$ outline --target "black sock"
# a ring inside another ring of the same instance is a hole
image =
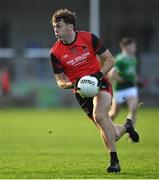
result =
[[[110,152],[110,159],[111,163],[119,162],[117,155],[117,152]]]

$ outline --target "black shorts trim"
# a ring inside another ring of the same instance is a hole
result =
[[[93,116],[93,97],[85,98],[81,97],[79,93],[75,93],[76,98],[81,108],[84,110],[88,117],[92,118]]]

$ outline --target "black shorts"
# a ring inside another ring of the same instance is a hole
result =
[[[81,97],[79,93],[75,93],[76,98],[78,102],[81,107],[85,112],[89,118],[93,119],[93,97],[91,97],[85,98]],[[107,92],[111,94],[112,97],[113,94],[112,87],[109,81],[105,78],[103,78],[101,88],[102,86],[101,91],[103,91]]]

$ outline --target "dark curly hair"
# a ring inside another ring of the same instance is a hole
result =
[[[53,14],[51,22],[53,23],[51,24],[56,23],[57,23],[57,22],[62,20],[66,23],[71,24],[75,27],[73,28],[76,29],[76,17],[75,13],[70,11],[67,9],[60,9],[58,10]]]

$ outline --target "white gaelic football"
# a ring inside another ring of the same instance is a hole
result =
[[[98,82],[98,81],[95,77],[88,75],[83,77],[78,81],[77,87],[80,89],[78,91],[82,96],[87,97],[93,97],[97,95],[99,91]]]

